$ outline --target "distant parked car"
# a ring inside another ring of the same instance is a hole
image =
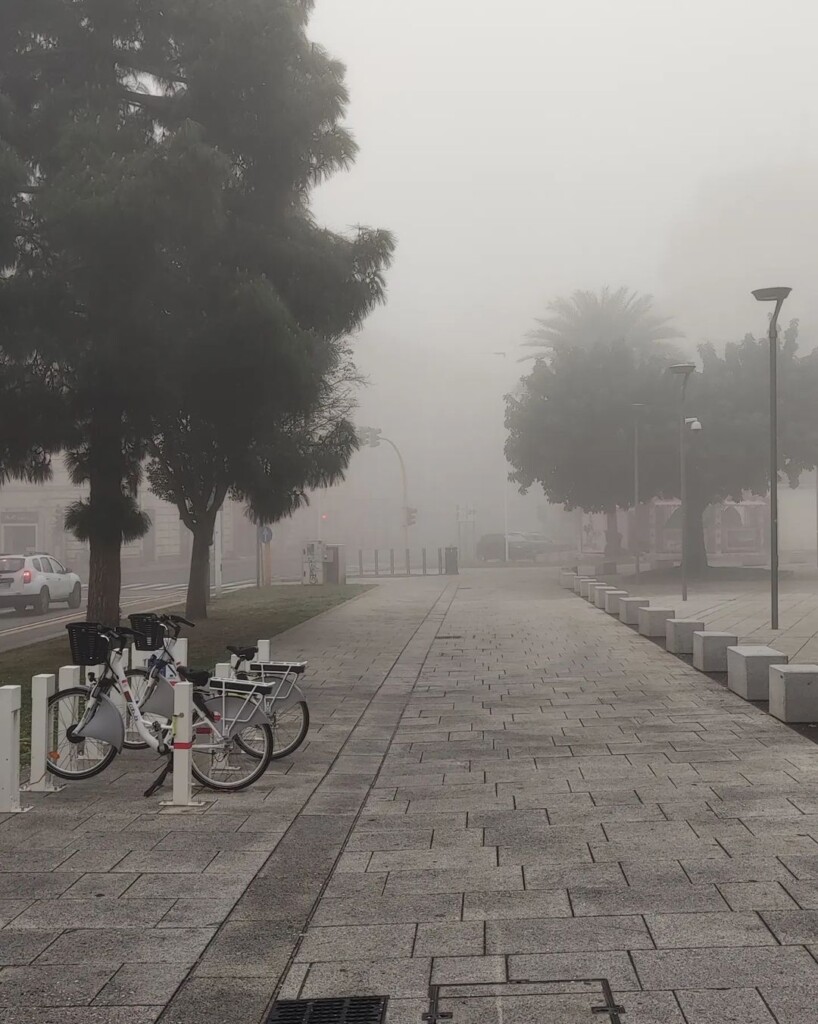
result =
[[[479,561],[505,560],[505,535],[501,533],[484,535],[478,542],[476,548],[476,555]],[[530,560],[535,557],[534,547],[524,534],[508,532],[509,561]]]
[[[77,608],[81,605],[82,587],[79,575],[68,570],[52,556],[44,554],[26,555],[2,554],[0,558],[0,607],[11,607],[21,612],[31,605],[38,614],[46,614],[52,602],[66,602],[69,608]]]

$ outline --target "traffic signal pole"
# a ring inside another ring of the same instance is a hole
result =
[[[407,475],[404,461],[400,451],[395,443],[389,439],[381,435],[380,440],[388,444],[394,451],[398,459],[400,467],[402,486],[403,517],[402,524],[403,545],[405,549],[409,550],[409,505]]]

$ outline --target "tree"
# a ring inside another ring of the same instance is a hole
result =
[[[506,426],[509,432],[505,453],[514,470],[511,477],[524,491],[537,480],[551,502],[591,512],[615,513],[616,507],[627,508],[633,504],[633,465],[634,403],[648,403],[641,413],[640,491],[643,499],[673,491],[679,463],[667,458],[672,446],[674,420],[667,413],[672,407],[674,391],[665,369],[674,361],[674,353],[663,349],[639,349],[621,341],[555,349],[550,359],[537,361],[517,396],[507,396]],[[620,543],[609,527],[605,553],[616,554]]]
[[[161,316],[156,291],[162,268],[159,255],[167,248],[178,216],[206,216],[206,209],[193,210],[198,193],[194,187],[182,212],[166,188],[173,175],[174,148],[174,139],[162,133],[142,102],[133,102],[134,85],[158,52],[151,41],[162,21],[162,4],[87,0],[12,0],[4,5],[0,33],[0,138],[25,169],[25,180],[14,204],[14,250],[0,290],[0,321],[5,393],[22,370],[39,371],[38,386],[58,400],[45,437],[37,429],[23,435],[32,451],[49,446],[66,448],[74,480],[89,483],[89,497],[70,508],[66,524],[90,542],[89,617],[110,621],[119,619],[120,544],[147,528],[133,497],[149,421],[147,398],[158,354],[153,346]]]
[[[166,400],[160,393],[154,433],[149,444],[149,477],[153,491],[175,504],[193,539],[187,607],[190,616],[206,615],[209,556],[215,518],[227,494],[246,503],[252,520],[271,523],[293,512],[305,499],[305,489],[335,483],[346,467],[357,443],[347,416],[351,407],[349,385],[357,378],[344,340],[384,296],[384,271],[390,261],[394,243],[388,232],[359,228],[350,238],[319,227],[308,211],[312,187],[352,162],[357,148],[341,122],[347,103],[343,66],[307,40],[306,25],[311,3],[240,1],[232,3],[226,20],[224,5],[177,5],[173,31],[176,49],[165,62],[165,74],[186,86],[183,93],[166,94],[151,101],[168,128],[181,116],[196,126],[202,141],[229,155],[230,173],[219,194],[209,234],[177,243],[168,276],[166,380],[171,384]]]
[[[728,499],[740,502],[745,494],[766,495],[769,489],[769,341],[747,334],[741,342],[728,344],[721,355],[709,344],[698,348],[703,372],[692,375],[688,390],[687,409],[702,421],[703,432],[689,444],[687,558],[692,572],[707,568],[702,515],[708,506]],[[779,353],[779,456],[781,471],[795,487],[802,471],[813,468],[818,460],[818,409],[814,400],[818,387],[818,355],[814,352],[804,358],[798,356],[798,322],[793,320],[781,334]]]
[[[13,202],[15,242],[11,268],[0,289],[0,339],[10,381],[26,367],[43,371],[39,386],[60,398],[60,414],[49,423],[48,445],[67,448],[73,479],[89,485],[89,497],[68,510],[67,525],[90,542],[89,617],[108,621],[118,616],[121,544],[143,533],[148,524],[136,505],[135,490],[146,454],[157,457],[189,436],[220,461],[224,453],[208,444],[218,423],[229,447],[255,439],[257,419],[243,417],[253,435],[233,430],[233,421],[202,400],[215,391],[234,417],[261,384],[277,399],[281,417],[309,423],[320,407],[321,380],[333,373],[338,326],[353,327],[383,292],[382,270],[391,252],[391,239],[381,232],[364,232],[350,241],[318,230],[308,213],[310,187],[354,157],[354,143],[339,123],[346,101],[342,68],[305,36],[312,0],[7,0],[0,15],[0,140],[25,170],[25,183]],[[196,470],[182,501],[187,512],[207,521],[223,484],[206,493]],[[164,390],[157,382],[168,366],[211,388],[197,397]],[[36,432],[25,436],[32,453],[44,446]],[[315,296],[341,281],[330,300]]]
[[[635,348],[650,348],[656,343],[680,337],[680,332],[673,327],[669,318],[662,318],[652,313],[652,297],[639,294],[623,287],[614,291],[605,287],[598,293],[581,290],[575,291],[569,299],[557,298],[548,304],[549,316],[537,320],[537,327],[529,333],[526,346],[543,351],[546,358],[548,354],[565,348],[588,347],[620,341]]]
[[[521,396],[507,399],[507,454],[514,469],[513,477],[524,489],[538,480],[551,501],[593,512],[632,505],[633,453],[633,402],[641,402],[640,489],[642,499],[679,496],[679,383],[663,371],[676,357],[671,351],[636,349],[620,344],[558,348],[548,361],[539,360],[524,381]],[[688,435],[688,469],[686,554],[691,573],[707,569],[703,519],[707,507],[728,499],[740,501],[749,493],[765,495],[769,488],[769,351],[767,339],[747,335],[740,343],[728,345],[720,356],[710,344],[699,348],[702,370],[691,375],[687,392],[686,413],[702,420],[703,432]],[[818,389],[818,352],[800,358],[797,351],[798,324],[793,321],[783,333],[779,358],[780,466],[794,487],[801,472],[814,466],[818,458],[818,411],[813,397]]]
[[[613,291],[606,287],[599,292],[575,291],[569,299],[557,298],[548,304],[549,316],[537,321],[538,325],[529,335],[526,346],[540,350],[539,359],[550,365],[566,354],[577,357],[560,364],[560,373],[566,373],[573,379],[594,371],[588,359],[583,360],[581,353],[603,359],[616,378],[625,364],[632,370],[640,363],[640,373],[649,373],[656,369],[655,358],[665,365],[673,359],[666,341],[681,336],[668,320],[652,313],[652,299],[623,287]],[[568,506],[604,511],[607,515],[606,554],[614,556],[620,551],[620,539],[616,524],[616,508],[619,503],[609,498],[600,503],[592,500],[590,507],[569,497]],[[588,421],[588,429],[595,430],[599,438],[607,438],[607,448],[614,442],[605,425],[613,411],[605,397],[601,408]],[[511,462],[522,474],[521,483],[532,480],[524,462],[519,464]],[[602,459],[600,463],[604,480],[611,463]],[[618,395],[610,396],[619,416]],[[557,490],[568,493],[571,489],[558,484]],[[628,413],[628,425],[632,432],[632,413]],[[536,408],[537,400],[529,395],[531,406]],[[602,492],[597,486],[593,493],[598,497]],[[542,382],[533,380],[536,389]]]

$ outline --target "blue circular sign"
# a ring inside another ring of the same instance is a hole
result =
[[[270,526],[265,525],[261,529],[261,539],[262,543],[267,544],[271,542],[273,536],[273,532]]]

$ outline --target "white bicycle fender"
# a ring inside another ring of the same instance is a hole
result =
[[[111,744],[118,752],[122,752],[125,736],[125,728],[123,718],[116,706],[110,698],[103,694],[98,699],[93,709],[90,717],[82,726],[75,729],[73,734],[75,738],[97,739]]]
[[[294,685],[286,697],[275,699],[270,698],[265,699],[269,713],[275,713],[282,712],[299,703],[306,700],[305,696],[297,685]]]

